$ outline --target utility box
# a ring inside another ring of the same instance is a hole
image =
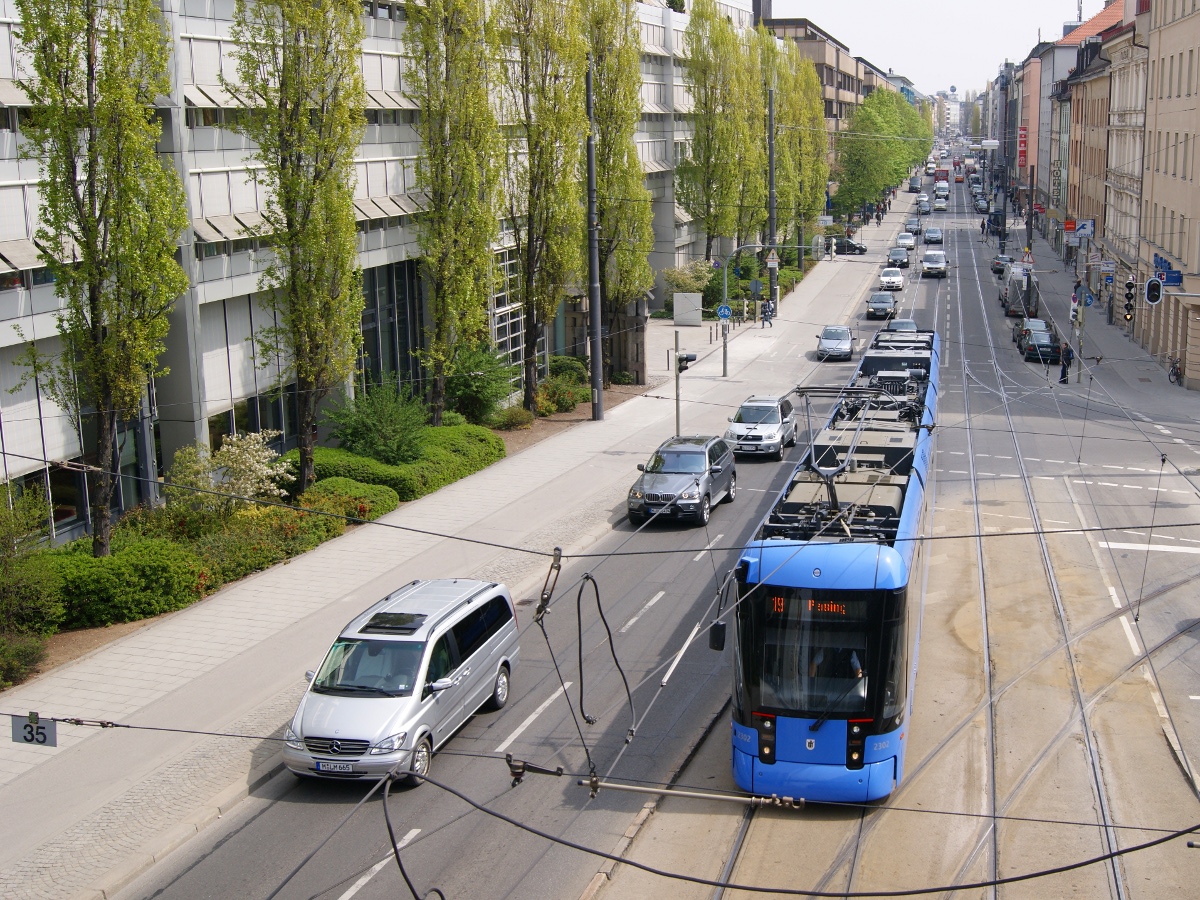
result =
[[[676,292],[673,297],[673,320],[675,325],[702,327],[702,294],[694,292]]]

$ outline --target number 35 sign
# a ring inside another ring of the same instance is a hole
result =
[[[11,716],[13,742],[27,745],[53,747],[57,746],[56,729],[56,722],[51,719],[42,720],[37,712],[30,712],[27,717]]]

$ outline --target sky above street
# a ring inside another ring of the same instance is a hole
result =
[[[836,2],[805,0],[773,0],[774,18],[806,18],[883,71],[890,69],[911,79],[919,92],[929,94],[955,86],[962,99],[968,90],[981,91],[1006,59],[1017,63],[1024,59],[1037,42],[1040,27],[1043,41],[1061,39],[1063,22],[1076,21],[1078,0],[1008,0],[990,5],[973,0],[931,4],[897,2],[893,0],[843,0]],[[1102,11],[1103,0],[1083,0],[1083,21]]]

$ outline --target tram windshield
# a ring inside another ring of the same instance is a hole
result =
[[[743,678],[751,708],[817,716],[867,713],[873,665],[877,657],[878,623],[881,618],[883,595],[874,591],[819,591],[753,584],[738,609],[739,647]]]

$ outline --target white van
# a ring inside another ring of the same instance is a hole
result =
[[[520,655],[514,603],[504,585],[475,580],[445,579],[413,582],[388,595],[352,620],[335,640],[318,670],[306,674],[309,685],[285,734],[284,762],[295,775],[348,779],[381,777],[396,768],[413,784],[429,772],[432,755],[483,705],[499,710],[507,703],[511,676]]]

